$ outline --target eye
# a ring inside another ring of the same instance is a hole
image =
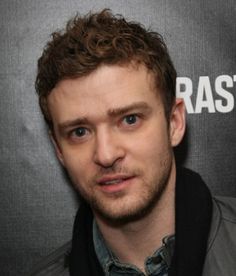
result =
[[[133,114],[125,116],[124,121],[126,124],[131,125],[135,124],[137,121],[138,120],[137,115]]]
[[[80,127],[76,128],[74,131],[73,129],[72,135],[75,137],[82,137],[86,135],[88,131],[85,127]]]

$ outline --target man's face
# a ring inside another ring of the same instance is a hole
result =
[[[178,144],[182,137],[184,130],[178,131],[180,118],[183,114],[182,103],[176,104],[168,126],[160,93],[155,87],[152,74],[143,66],[107,66],[103,65],[88,76],[80,78],[63,80],[54,88],[48,98],[49,110],[51,114],[54,128],[54,138],[58,157],[68,172],[75,187],[91,206],[95,214],[111,221],[124,220],[131,220],[144,213],[157,203],[165,187],[169,182],[172,171],[173,159],[172,146]]]

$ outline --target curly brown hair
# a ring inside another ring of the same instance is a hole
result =
[[[175,97],[175,92],[176,72],[170,57],[166,46],[160,34],[146,29],[138,23],[126,21],[121,15],[113,15],[110,10],[106,9],[98,13],[88,14],[82,17],[77,15],[68,22],[65,30],[52,33],[52,40],[47,43],[42,55],[38,61],[38,70],[35,84],[36,90],[39,96],[39,104],[49,127],[53,127],[47,105],[47,97],[51,91],[59,81],[69,78],[77,78],[82,76],[86,76],[103,64],[111,65],[118,64],[128,64],[132,62],[142,63],[154,74],[156,82],[156,87],[160,88],[164,105],[166,117],[169,118],[170,113]]]

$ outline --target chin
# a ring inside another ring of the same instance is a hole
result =
[[[151,199],[143,201],[138,204],[137,203],[138,200],[135,200],[132,205],[132,200],[128,199],[125,200],[125,202],[118,202],[111,204],[108,206],[103,206],[95,204],[94,205],[95,201],[93,201],[92,208],[94,212],[99,218],[100,219],[107,223],[105,224],[116,225],[122,225],[130,223],[141,220],[145,217],[150,213],[151,213],[154,208],[159,200],[158,197],[156,197]]]

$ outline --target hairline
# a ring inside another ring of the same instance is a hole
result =
[[[166,119],[167,119],[167,123],[169,123],[169,117],[166,115],[171,115],[165,111],[167,107],[165,101],[165,97],[164,95],[165,91],[161,84],[158,84],[157,79],[157,72],[156,72],[147,66],[144,61],[141,61],[138,57],[134,57],[134,58],[125,60],[121,60],[113,63],[105,62],[105,61],[100,63],[96,68],[81,75],[77,75],[67,76],[60,79],[50,91],[48,91],[47,95],[44,96],[44,100],[46,101],[47,110],[50,120],[48,120],[48,122],[50,130],[53,130],[53,122],[51,117],[49,108],[48,103],[48,98],[49,96],[52,92],[59,84],[61,82],[65,80],[71,80],[76,79],[87,78],[92,74],[98,70],[103,66],[114,66],[127,67],[131,66],[135,69],[137,70],[139,66],[144,66],[149,74],[152,76],[152,80],[154,80],[150,83],[151,87],[151,90],[157,95],[155,96],[160,96],[164,108]]]

